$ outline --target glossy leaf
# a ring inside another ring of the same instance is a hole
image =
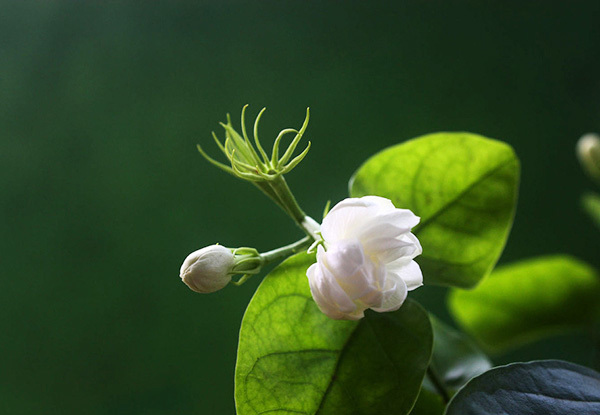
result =
[[[435,318],[431,318],[431,321],[434,333],[434,346],[431,364],[448,390],[453,393],[460,388],[472,378],[481,374],[490,369],[492,365],[490,361],[484,353],[470,340],[461,333],[452,329]]]
[[[322,314],[312,299],[305,273],[307,268],[314,260],[314,256],[299,254],[285,261],[262,282],[246,311],[241,327],[235,381],[235,396],[238,415],[261,414],[389,414],[400,415],[409,413],[416,399],[430,359],[433,342],[431,328],[427,314],[418,304],[408,299],[398,311],[390,313],[367,312],[365,318],[357,322],[333,320]]]
[[[586,415],[600,415],[600,374],[588,368],[570,363],[556,360],[512,364],[495,368],[475,378],[456,394],[449,404],[445,413],[447,415],[563,415],[569,414]]]
[[[582,262],[567,256],[550,256],[532,259],[501,267],[474,289],[469,291],[461,290],[454,290],[449,297],[450,310],[457,322],[476,338],[486,349],[499,351],[558,332],[588,325],[598,320],[600,292],[600,280],[594,269]]]
[[[421,223],[414,229],[423,247],[423,254],[416,259],[423,271],[425,284],[436,284],[469,287],[473,286],[491,271],[503,248],[512,224],[517,194],[519,171],[519,163],[511,147],[504,143],[468,133],[437,133],[420,137],[384,150],[367,160],[356,172],[350,182],[350,192],[352,196],[377,195],[391,199],[397,207],[410,209],[421,218]]]

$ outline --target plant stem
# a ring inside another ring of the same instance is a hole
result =
[[[268,183],[269,182],[254,182],[252,183],[268,197],[287,214],[292,217],[292,214],[283,202]]]
[[[308,248],[312,244],[312,239],[308,236],[300,240],[289,245],[282,247],[260,254],[265,261],[265,265],[278,260],[284,259],[296,253]]]
[[[306,215],[299,205],[286,182],[282,174],[276,178],[268,182],[275,195],[277,196],[284,208],[284,210],[310,238],[314,239],[314,235],[311,234],[310,231],[303,226],[303,222]]]
[[[446,405],[450,400],[450,395],[447,390],[439,376],[431,364],[427,369],[427,374],[433,385],[442,398]]]

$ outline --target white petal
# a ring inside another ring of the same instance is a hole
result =
[[[374,279],[373,270],[375,266],[367,268],[361,268],[358,273],[348,277],[345,281],[339,283],[340,285],[353,301],[367,297],[375,293],[380,291],[377,287],[376,281]]]
[[[419,241],[415,235],[411,233],[405,233],[399,238],[402,240],[412,245],[414,249],[407,250],[405,254],[403,255],[408,256],[412,259],[413,258],[414,258],[422,253],[422,247]]]
[[[336,243],[342,240],[353,238],[356,234],[356,230],[361,228],[363,222],[369,220],[370,215],[367,214],[368,208],[361,203],[345,203],[354,199],[346,199],[334,207],[323,220],[321,227],[321,233],[327,244],[331,244]]]
[[[393,311],[399,309],[405,300],[407,296],[407,286],[401,278],[393,278],[393,275],[388,275],[389,280],[394,280],[393,284],[390,288],[383,292],[383,300],[380,306],[371,308],[375,311],[380,312],[384,312]]]
[[[420,217],[416,216],[412,211],[405,209],[395,209],[392,211],[386,212],[378,216],[377,219],[379,221],[399,228],[404,229],[404,232],[408,231],[412,228],[416,226],[420,221]]]
[[[358,302],[365,308],[370,308],[374,306],[380,306],[383,300],[383,295],[382,290],[384,286],[386,279],[386,275],[387,271],[385,267],[380,267],[376,268],[374,267],[370,272],[370,279],[375,280],[375,285],[371,286],[371,290],[365,292],[358,298]]]
[[[405,260],[411,260],[422,253],[422,248],[416,237],[410,233],[406,233],[395,239],[383,238],[371,240],[365,243],[365,250],[368,255],[376,257],[379,262],[386,263],[388,264],[393,262]]]
[[[419,266],[415,261],[411,260],[411,261],[407,263],[404,261],[398,261],[394,263],[388,264],[388,272],[395,274],[405,282],[408,290],[410,291],[415,289],[423,285],[423,278],[421,270]]]
[[[318,290],[314,284],[310,284],[310,288],[312,296],[320,310],[329,317],[333,319],[344,319],[345,314],[339,311],[334,305],[329,303],[322,295]]]
[[[315,273],[315,286],[322,295],[329,305],[333,306],[343,313],[349,313],[355,311],[356,306],[352,300],[340,286],[335,277],[325,265],[325,261],[322,256],[322,260],[317,262],[318,267]]]
[[[363,318],[364,316],[364,309],[358,309],[354,312],[343,315],[343,317],[337,319],[352,320],[359,320]]]
[[[338,309],[336,304],[330,301],[319,291],[320,281],[322,278],[322,274],[320,270],[320,264],[316,263],[308,267],[307,275],[312,296],[320,310],[329,317],[335,319],[341,319],[346,315]]]
[[[357,241],[343,241],[334,245],[327,251],[326,262],[327,269],[332,273],[339,285],[344,291],[353,301],[361,297],[374,290],[377,290],[377,285],[373,277],[373,271],[376,267],[370,260],[365,257],[361,244]]]
[[[325,260],[328,267],[336,277],[340,277],[351,276],[357,273],[363,265],[365,260],[362,245],[355,239],[353,240],[340,241],[339,243],[333,245],[328,249]]]
[[[394,210],[396,209],[391,200],[378,196],[365,196],[359,199],[364,203],[370,206],[377,206],[383,211]]]
[[[335,243],[341,240],[356,237],[358,233],[362,233],[363,226],[369,227],[372,222],[380,215],[395,211],[396,209],[390,200],[376,196],[366,196],[361,198],[348,198],[336,204],[325,217],[321,226],[321,232],[323,237],[327,243]]]
[[[367,244],[369,240],[383,238],[387,238],[394,239],[407,232],[406,230],[397,227],[384,222],[381,223],[370,223],[366,224],[361,228],[356,236],[363,244],[363,245]]]
[[[410,259],[411,257],[406,254],[414,252],[416,248],[411,244],[396,238],[379,238],[366,242],[365,245],[367,254],[377,259],[377,262],[385,264],[406,257]]]

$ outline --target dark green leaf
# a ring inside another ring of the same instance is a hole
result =
[[[451,415],[600,415],[600,374],[588,368],[566,362],[552,360],[513,364],[495,368],[473,379],[458,392],[449,404],[445,414]]]
[[[417,397],[431,354],[433,340],[428,316],[418,304],[408,299],[397,312],[383,313],[367,312],[365,318],[358,322],[333,320],[322,314],[311,297],[305,270],[314,260],[314,256],[299,254],[286,261],[265,278],[249,305],[242,322],[236,370],[235,396],[238,415],[261,414],[388,414],[401,415],[409,413]]]
[[[399,145],[386,149],[367,160],[356,172],[350,182],[350,192],[352,196],[377,195],[391,199],[397,207],[410,209],[422,219],[415,231],[423,247],[423,254],[416,259],[423,271],[425,283],[471,287],[492,270],[503,248],[512,223],[517,194],[519,171],[519,163],[511,147],[501,142],[468,133],[436,133],[411,140]]]
[[[447,326],[435,318],[431,318],[431,321],[434,333],[434,346],[431,364],[448,390],[452,393],[456,391],[472,378],[488,370],[492,367],[491,363],[484,353],[471,341],[461,333]]]
[[[440,395],[427,389],[428,388],[423,387],[413,408],[409,415],[442,415],[445,408],[445,405]]]
[[[431,368],[438,378],[441,385],[445,390],[445,395],[451,396],[470,379],[483,373],[491,368],[491,364],[489,360],[472,342],[459,332],[452,329],[435,318],[430,317],[434,334],[434,343]],[[434,385],[428,375],[424,380],[422,389],[411,415],[442,415],[445,405],[441,393]]]
[[[449,297],[449,307],[455,319],[487,349],[499,351],[555,333],[591,324],[598,319],[600,292],[600,280],[592,267],[569,256],[550,256],[527,260],[498,268],[474,290],[453,290]]]

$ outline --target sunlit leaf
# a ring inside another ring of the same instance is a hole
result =
[[[548,360],[513,364],[495,368],[473,379],[455,395],[447,408],[445,415],[564,415],[600,415],[600,374],[588,368],[570,363],[556,360]]]
[[[566,256],[550,256],[532,259],[501,267],[496,270],[474,290],[453,290],[449,297],[449,307],[454,317],[461,326],[489,350],[502,350],[555,333],[591,324],[598,319],[600,292],[600,280],[594,269],[579,260]]]
[[[311,297],[305,270],[314,260],[314,256],[299,254],[286,261],[265,278],[248,306],[241,327],[235,379],[235,396],[238,415],[261,414],[388,414],[401,415],[409,413],[416,399],[431,356],[432,344],[432,332],[427,313],[414,301],[407,300],[398,311],[390,313],[367,312],[365,318],[357,322],[333,320],[322,314]]]
[[[397,207],[410,209],[422,219],[415,231],[423,247],[423,253],[416,261],[421,265],[426,284],[436,284],[471,287],[492,270],[503,248],[512,223],[517,194],[519,171],[519,163],[511,147],[502,142],[467,133],[436,133],[417,138],[384,150],[367,160],[356,172],[350,182],[350,192],[352,196],[377,195],[391,199]]]

